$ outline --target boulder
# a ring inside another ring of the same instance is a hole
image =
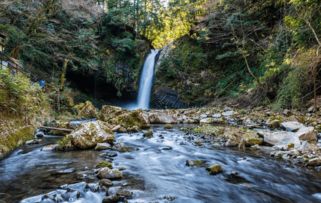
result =
[[[140,110],[131,111],[114,106],[104,105],[106,106],[103,106],[99,114],[99,118],[104,121],[109,123],[109,124],[113,125],[113,131],[120,132],[135,131],[150,127],[149,126],[149,122],[147,112]]]
[[[204,167],[206,165],[206,161],[204,160],[187,160],[186,162],[186,166],[193,167]]]
[[[305,141],[311,142],[315,142],[317,139],[317,135],[315,131],[314,132],[314,127],[301,127],[296,133],[296,134],[300,140]]]
[[[145,131],[143,135],[145,138],[152,138],[153,136],[153,131],[151,130],[147,130],[149,131]]]
[[[222,165],[217,164],[213,164],[215,165],[212,165],[209,167],[207,169],[210,175],[216,175],[222,172],[223,172],[223,170],[221,166]]]
[[[305,127],[303,124],[297,121],[286,121],[288,122],[283,122],[281,123],[281,127],[288,131],[293,132],[295,132],[299,130],[300,128]]]
[[[259,145],[263,143],[263,139],[259,136],[257,132],[252,130],[239,128],[231,127],[226,127],[224,131],[224,136],[227,141],[225,144],[225,146],[234,147],[240,145],[238,144],[243,144],[246,146],[248,146]]]
[[[119,107],[108,105],[103,105],[99,113],[99,119],[101,119],[103,121],[108,122],[115,118],[115,117],[119,116],[128,112],[128,111]]]
[[[275,146],[287,146],[290,144],[294,144],[294,146],[300,146],[300,141],[298,137],[295,133],[291,132],[277,131],[263,130],[259,130],[258,133],[263,136],[263,138],[264,142],[270,145]]]
[[[107,167],[103,167],[105,168],[102,168],[98,171],[97,176],[99,179],[103,179],[118,180],[123,178],[123,176],[122,172],[116,169],[111,169]]]
[[[318,158],[313,158],[308,161],[307,165],[310,166],[321,166],[321,158],[320,158],[316,157]]]
[[[111,169],[112,167],[113,169],[112,165],[113,164],[108,161],[102,161],[100,162],[96,165],[96,168],[105,168],[106,167]]]
[[[98,114],[98,112],[96,108],[90,101],[86,101],[85,103],[81,103],[75,106],[74,105],[74,110],[75,110],[78,116],[78,117],[83,118],[95,118]]]
[[[174,114],[176,113],[174,112],[171,113],[171,112],[154,111],[148,114],[149,123],[150,122],[152,124],[174,124],[178,123],[178,119]]]
[[[257,133],[257,132],[250,130],[245,130],[245,131],[242,135],[242,140],[244,140],[246,146],[260,145],[263,144],[263,140]]]
[[[275,120],[268,120],[266,123],[269,128],[273,129],[280,128],[281,124],[281,121],[277,119],[273,119]]]
[[[101,179],[99,182],[100,185],[109,188],[107,187],[111,187],[113,184],[111,180],[107,179]]]
[[[78,149],[90,149],[96,147],[98,143],[104,143],[106,142],[111,144],[113,143],[115,138],[114,137],[113,133],[104,122],[100,121],[94,121],[92,122],[84,123],[78,128],[71,133],[66,136],[63,140],[59,142],[60,147],[58,148],[63,149],[66,147],[72,147]]]
[[[95,150],[99,151],[109,149],[111,148],[111,145],[108,143],[97,143],[96,148],[95,146]]]
[[[149,127],[149,121],[147,115],[141,110],[136,110],[134,111],[126,111],[110,120],[108,121],[112,124],[116,125],[120,125],[128,131],[138,131],[142,129],[145,129]]]

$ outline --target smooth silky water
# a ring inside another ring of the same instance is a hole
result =
[[[117,134],[117,140],[134,149],[130,152],[120,153],[113,160],[114,167],[124,167],[125,180],[120,181],[118,185],[124,185],[135,194],[131,202],[233,202],[237,203],[244,202],[302,202],[307,203],[320,201],[321,180],[317,173],[296,167],[288,166],[285,163],[243,152],[218,148],[214,148],[209,142],[203,139],[203,146],[197,146],[193,144],[193,140],[201,138],[188,135],[177,128],[166,130],[162,127],[153,126],[154,138],[147,139],[143,137],[143,133],[123,134]],[[0,199],[4,202],[18,202],[23,199],[52,191],[65,184],[79,183],[84,181],[90,183],[98,181],[93,172],[95,165],[103,159],[98,155],[105,152],[87,151],[57,152],[42,150],[43,145],[54,143],[58,138],[45,138],[45,144],[22,147],[0,162]],[[190,167],[186,166],[186,160],[205,160],[208,164],[219,163],[223,168],[224,172],[215,176],[209,175],[205,168]],[[87,193],[80,199],[69,202],[87,202],[91,203],[101,202],[103,194]],[[240,177],[234,178],[229,174],[234,171],[238,172]],[[35,199],[29,198],[27,202],[36,202]],[[110,189],[115,191],[116,187]]]
[[[132,107],[142,109],[149,109],[151,93],[152,89],[154,73],[156,58],[157,55],[159,51],[157,50],[151,50],[151,52],[147,57],[144,64],[140,79],[139,90],[138,92],[137,105]]]

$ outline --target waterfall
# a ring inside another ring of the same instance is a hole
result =
[[[151,50],[151,52],[146,59],[144,65],[141,75],[140,80],[138,96],[137,102],[137,108],[142,109],[149,109],[151,93],[152,89],[154,72],[155,63],[156,57],[158,53],[158,50]]]

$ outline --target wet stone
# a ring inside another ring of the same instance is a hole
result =
[[[204,167],[206,165],[206,161],[204,160],[187,160],[186,162],[186,166],[193,167]]]
[[[117,191],[116,195],[122,198],[123,200],[123,198],[127,199],[131,199],[133,195],[133,193],[129,191],[125,190],[121,190]]]
[[[105,168],[101,168],[98,172],[97,176],[99,179],[103,179],[118,180],[123,178],[123,176],[122,172],[116,169],[113,169],[113,170],[107,167],[103,167]]]
[[[109,196],[104,198],[102,202],[103,203],[117,203],[121,201],[122,200],[121,197],[120,197],[116,195],[112,195],[114,196]]]
[[[216,164],[212,165],[211,166],[207,168],[207,172],[208,171],[210,175],[216,175],[222,172],[223,172],[223,170],[221,166],[222,165]]]
[[[153,131],[151,130],[147,130],[149,131],[145,131],[143,135],[145,138],[152,138],[153,136]]]
[[[314,159],[310,159],[307,164],[309,166],[321,166],[321,158],[312,158]]]
[[[165,146],[167,147],[162,147],[161,150],[165,150],[166,151],[174,149],[173,148],[169,146]]]
[[[168,124],[164,125],[164,128],[167,129],[172,129],[173,127],[173,125],[171,124]]]
[[[112,168],[112,163],[111,163],[108,161],[103,161],[99,162],[96,166],[96,168],[104,168],[105,167]]]
[[[111,151],[109,152],[107,152],[101,155],[103,157],[115,157],[119,154],[117,152]]]
[[[101,179],[99,182],[100,185],[106,187],[111,187],[113,184],[111,180],[107,179]]]
[[[235,171],[234,171],[230,172],[230,173],[226,175],[225,180],[229,182],[234,184],[249,183],[249,181],[248,181],[237,172]]]

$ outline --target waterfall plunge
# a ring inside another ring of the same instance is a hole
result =
[[[152,89],[154,73],[155,63],[156,57],[159,51],[157,50],[151,50],[151,52],[146,59],[144,65],[141,75],[140,80],[138,96],[137,102],[137,108],[140,109],[149,109],[151,93]]]

